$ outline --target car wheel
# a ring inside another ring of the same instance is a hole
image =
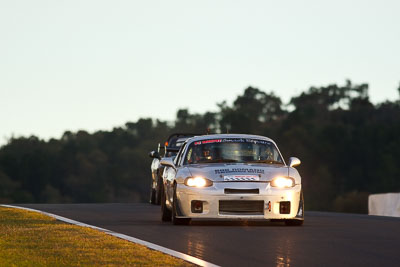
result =
[[[190,223],[191,219],[189,218],[178,218],[176,217],[177,213],[177,201],[176,188],[176,184],[174,185],[173,196],[173,205],[172,214],[172,221],[174,225],[187,225]]]
[[[155,198],[156,194],[155,189],[151,188],[150,193],[150,202],[151,204],[155,204]]]
[[[162,221],[171,221],[171,211],[167,208],[166,203],[166,198],[165,193],[163,187],[161,187],[161,209],[162,215],[161,217]]]
[[[163,181],[161,177],[158,177],[157,186],[155,192],[155,203],[156,205],[160,205],[161,203],[161,194],[163,183]]]
[[[304,198],[303,191],[301,191],[300,201],[301,209],[303,217],[303,220],[289,219],[284,221],[287,226],[299,226],[303,225],[304,221]]]

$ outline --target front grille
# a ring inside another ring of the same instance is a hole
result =
[[[219,213],[222,214],[228,214],[249,215],[263,215],[264,213],[264,201],[262,200],[258,201],[252,201],[232,200],[220,200],[219,203]]]
[[[259,190],[258,188],[256,189],[232,189],[226,188],[225,190],[224,188],[224,193],[227,194],[259,194]]]

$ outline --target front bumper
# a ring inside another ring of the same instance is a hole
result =
[[[268,182],[214,182],[213,186],[204,188],[199,188],[189,187],[183,184],[177,184],[177,217],[188,218],[227,219],[303,219],[303,210],[298,208],[302,206],[301,199],[301,185],[296,185],[291,188],[280,189],[272,187]],[[201,202],[201,209],[195,210],[192,205]],[[236,190],[248,190],[245,194]],[[290,206],[289,211],[286,206]]]

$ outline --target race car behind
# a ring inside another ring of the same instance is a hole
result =
[[[158,149],[149,153],[149,156],[154,159],[151,164],[151,179],[150,199],[150,203],[153,204],[160,205],[162,180],[162,174],[165,167],[160,164],[160,160],[165,157],[171,157],[176,155],[179,149],[184,142],[189,138],[195,136],[195,134],[187,133],[174,133],[169,136],[164,144],[164,146],[158,145]],[[164,152],[162,156],[160,155],[161,149]]]

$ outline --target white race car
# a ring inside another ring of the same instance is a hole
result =
[[[163,187],[161,201],[162,221],[171,221],[175,224],[188,224],[191,219],[200,218],[213,219],[253,219],[282,220],[288,225],[302,225],[304,220],[304,202],[300,175],[294,167],[300,164],[300,160],[294,157],[290,158],[287,166],[274,141],[262,136],[238,134],[219,134],[215,135],[207,135],[190,138],[183,144],[176,157],[164,158],[160,163],[166,167],[163,176]]]

